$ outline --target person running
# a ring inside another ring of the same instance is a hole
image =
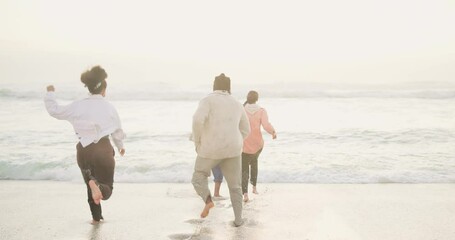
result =
[[[249,201],[248,192],[248,182],[251,170],[251,177],[250,181],[253,186],[253,193],[258,194],[256,187],[257,183],[258,169],[258,158],[263,148],[264,144],[261,131],[261,125],[275,140],[277,136],[275,130],[268,120],[268,116],[266,110],[258,105],[257,103],[259,96],[257,91],[250,91],[247,96],[247,100],[244,104],[245,109],[250,123],[251,133],[244,141],[242,156],[242,186],[243,198],[245,202]]]
[[[200,215],[203,219],[208,215],[210,210],[214,205],[208,185],[208,179],[211,169],[217,165],[219,165],[228,185],[230,197],[235,217],[234,225],[239,226],[243,224],[242,215],[241,163],[241,154],[244,140],[250,132],[250,125],[245,111],[241,103],[230,95],[230,78],[222,74],[215,78],[213,86],[213,92],[201,100],[197,109],[193,116],[192,129],[192,134],[197,154],[192,181],[196,193],[201,197],[205,205]]]
[[[51,116],[60,120],[67,120],[72,124],[79,141],[76,146],[77,152],[77,162],[87,187],[88,201],[92,216],[92,224],[96,224],[103,220],[101,205],[101,200],[106,200],[111,197],[113,188],[115,161],[114,157],[115,153],[109,138],[110,136],[121,156],[125,155],[125,149],[123,145],[123,140],[125,137],[117,111],[113,105],[104,99],[106,94],[107,82],[106,83],[107,74],[104,69],[99,66],[96,66],[81,74],[81,81],[88,89],[91,95],[85,99],[76,101],[68,105],[64,106],[58,104],[55,97],[55,89],[53,85],[47,86],[47,93],[44,99],[46,109]]]

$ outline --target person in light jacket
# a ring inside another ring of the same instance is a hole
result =
[[[250,168],[251,165],[251,177],[250,181],[253,186],[253,193],[258,194],[256,187],[257,183],[258,169],[258,158],[264,146],[264,142],[261,131],[261,125],[270,135],[271,133],[273,139],[277,138],[275,130],[268,120],[268,116],[266,110],[257,104],[258,98],[258,92],[254,91],[250,91],[247,96],[247,101],[243,104],[250,122],[251,134],[245,139],[243,148],[242,159],[242,191],[244,195],[244,200],[246,203],[249,199],[248,194],[248,184]]]
[[[106,93],[107,81],[106,83],[107,74],[104,69],[99,66],[95,66],[81,75],[81,81],[88,89],[91,95],[85,99],[77,101],[65,106],[60,105],[56,102],[54,85],[47,86],[47,93],[44,99],[45,105],[48,112],[51,116],[60,120],[67,120],[72,124],[79,141],[76,146],[77,152],[77,162],[87,187],[88,201],[92,216],[92,224],[97,224],[103,219],[100,201],[109,199],[112,193],[113,188],[115,161],[114,157],[115,153],[110,141],[109,136],[111,137],[119,152],[123,156],[125,152],[123,141],[125,135],[122,129],[118,113],[114,106],[104,99]]]
[[[234,225],[239,226],[243,224],[242,215],[241,163],[241,154],[244,140],[250,132],[250,125],[245,111],[241,103],[230,95],[230,79],[223,74],[215,78],[213,86],[213,92],[201,100],[197,109],[193,116],[192,131],[192,137],[195,144],[197,154],[192,181],[195,190],[205,203],[201,216],[203,219],[207,216],[210,210],[214,205],[208,185],[208,178],[213,167],[219,165],[228,185],[230,197],[235,217]]]

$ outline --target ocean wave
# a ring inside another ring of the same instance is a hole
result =
[[[13,91],[8,89],[0,89],[0,97],[4,98],[11,97],[14,95]]]
[[[75,180],[81,176],[80,171],[77,166],[72,164],[68,164],[64,162],[44,162],[32,161],[24,163],[15,163],[7,161],[0,161],[0,180],[50,180],[67,181],[71,181]]]
[[[271,168],[266,167],[261,169],[258,182],[269,183],[316,183],[320,184],[347,183],[352,184],[356,183],[363,184],[390,183],[455,183],[455,177],[451,174],[450,169],[445,170],[441,169],[403,169],[399,170],[393,169],[372,171],[371,169],[357,168],[352,168],[347,170],[343,167],[324,167],[317,166],[304,169],[298,168],[293,169]],[[31,162],[20,164],[16,164],[5,162],[0,162],[0,180],[40,180],[73,181],[78,182],[83,180],[76,164],[52,163],[45,163]],[[164,166],[154,166],[145,164],[133,166],[117,166],[115,174],[115,182],[143,183],[190,183],[193,170],[193,163],[177,163]]]
[[[265,90],[261,91],[261,95],[265,98],[382,98],[386,99],[391,98],[405,98],[428,99],[455,99],[455,89],[415,90],[322,90],[318,91],[294,90],[289,90],[275,89],[273,90]],[[174,100],[179,101],[194,100],[198,100],[207,95],[208,91],[194,90],[184,90],[180,91],[164,89],[159,91],[155,90],[116,91],[113,91],[109,98],[113,100],[161,100],[170,101]],[[40,99],[44,96],[44,92],[15,90],[4,88],[0,90],[0,98],[7,99]],[[87,96],[87,94],[83,92],[58,91],[58,98],[65,100],[73,100]],[[239,94],[248,91],[246,90],[233,92],[234,97],[243,98],[245,97]]]
[[[363,169],[364,170],[354,170],[346,171],[336,168],[328,168],[314,167],[306,170],[289,172],[287,171],[263,170],[261,173],[264,182],[271,183],[304,183],[327,184],[371,184],[394,183],[455,183],[455,177],[451,176],[448,172],[434,171],[424,171],[403,169],[401,170],[395,170],[371,171]]]
[[[407,98],[430,99],[450,99],[455,98],[455,90],[442,90],[439,89],[435,90],[353,90],[335,90],[313,91],[284,91],[272,92],[266,91],[262,93],[263,95],[267,94],[273,97],[286,98]]]
[[[260,158],[261,163],[259,181],[272,183],[455,183],[454,170],[455,172],[454,152],[450,146],[455,139],[455,131],[446,129],[425,129],[413,128],[390,131],[381,131],[353,129],[330,132],[281,132],[279,142],[267,142],[267,146]],[[142,132],[129,134],[126,144],[130,145],[128,157],[116,159],[115,180],[118,182],[152,182],[189,183],[193,173],[195,152],[185,133],[150,134]],[[56,149],[50,148],[45,144],[21,153],[22,145],[15,150],[0,155],[0,180],[36,180],[81,181],[80,171],[75,161],[74,145],[67,142],[62,143],[52,140]],[[5,147],[12,141],[4,141]],[[46,148],[53,151],[46,153]]]
[[[412,128],[408,129],[389,131],[354,129],[346,129],[342,131],[323,133],[325,132],[309,132],[305,131],[301,132],[280,132],[280,136],[282,136],[281,142],[288,145],[297,144],[331,144],[342,145],[347,144],[375,146],[383,146],[392,144],[396,144],[400,146],[420,144],[439,144],[451,142],[455,140],[455,131],[439,128],[428,129],[426,128]]]

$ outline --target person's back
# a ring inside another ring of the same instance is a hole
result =
[[[76,102],[74,103],[78,106],[75,108],[80,109],[84,111],[80,111],[80,115],[76,116],[79,119],[89,119],[94,121],[95,122],[102,120],[100,121],[106,121],[110,120],[111,113],[113,109],[112,110],[112,105],[108,102],[101,96],[92,96]]]
[[[248,118],[242,105],[230,95],[230,79],[223,74],[215,78],[213,89],[213,93],[201,100],[197,109],[193,116],[192,133],[192,139],[195,144],[197,154],[192,181],[196,193],[201,197],[205,204],[200,216],[204,218],[208,215],[210,210],[214,205],[208,185],[207,179],[210,175],[211,170],[216,166],[219,166],[227,182],[230,196],[235,216],[234,225],[239,226],[243,224],[242,215],[241,163],[241,153],[244,140],[250,132],[250,128]]]
[[[253,186],[253,193],[257,194],[256,186],[258,171],[258,158],[264,146],[264,142],[261,130],[261,126],[271,135],[274,140],[276,137],[276,133],[269,121],[267,111],[256,103],[258,101],[259,95],[256,91],[250,91],[247,96],[247,100],[244,105],[250,124],[251,132],[245,140],[244,143],[242,157],[242,191],[244,195],[244,200],[245,202],[249,200],[248,193],[248,182],[250,175],[250,165],[251,167],[251,177],[250,181]]]
[[[217,159],[227,158],[237,156],[241,153],[237,152],[242,148],[243,137],[241,131],[239,131],[239,122],[241,122],[242,114],[244,114],[243,106],[227,92],[219,91],[215,91],[200,102],[200,111],[196,112],[193,118],[193,124],[196,132],[200,132],[200,144],[197,149],[200,156],[208,158]]]
[[[48,97],[46,97],[45,101],[49,114],[54,117],[61,120],[68,120],[73,126],[76,133],[84,147],[91,143],[93,140],[97,141],[101,137],[106,136],[112,133],[115,135],[117,134],[116,130],[120,124],[120,120],[117,112],[114,106],[110,102],[106,101],[104,97],[98,94],[90,96],[84,99],[76,101],[66,106],[59,106],[51,99],[54,97],[52,92]],[[113,139],[115,143],[117,141]]]
[[[273,134],[274,130],[272,126],[269,122],[267,113],[265,109],[260,107],[258,104],[245,104],[245,108],[250,124],[251,132],[249,136],[245,139],[244,144],[244,148],[243,152],[253,154],[263,147],[264,143],[262,134],[261,129],[261,125],[268,133]]]

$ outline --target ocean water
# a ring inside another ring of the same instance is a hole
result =
[[[275,141],[264,131],[265,147],[259,159],[259,182],[302,183],[455,183],[455,90],[446,88],[401,90],[319,90],[277,89],[264,87],[260,92],[259,104],[266,108],[271,122],[277,130],[278,137]],[[197,108],[198,100],[210,92],[210,87],[189,89],[175,87],[169,88],[154,88],[128,91],[113,87],[107,97],[118,109],[127,137],[125,141],[126,155],[116,157],[115,182],[190,182],[196,155],[193,144],[188,140],[191,130],[192,115]],[[52,118],[47,114],[42,99],[45,89],[25,89],[15,86],[1,86],[0,94],[0,179],[82,181],[77,165],[75,148],[77,140],[69,123]],[[86,96],[85,89],[79,87],[75,88],[64,87],[56,90],[59,101],[62,105]],[[248,89],[244,87],[233,95],[243,102]]]

